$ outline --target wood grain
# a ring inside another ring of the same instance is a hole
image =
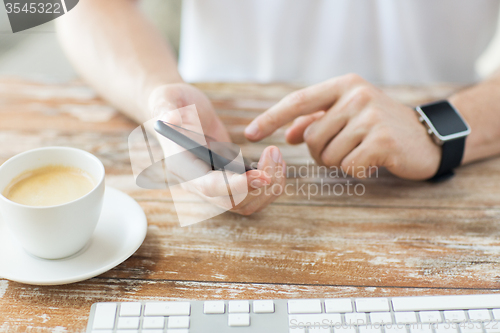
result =
[[[247,143],[242,134],[243,128],[258,114],[298,87],[279,84],[267,85],[207,83],[197,85],[210,97],[236,143],[240,145],[246,158],[257,159],[265,146],[273,144],[280,147],[289,166],[288,192],[261,213],[248,217],[225,213],[202,223],[183,228],[179,226],[169,190],[148,190],[137,187],[131,172],[127,141],[129,133],[137,126],[97,97],[93,91],[79,82],[62,85],[50,85],[3,78],[0,83],[0,163],[22,151],[43,146],[60,145],[85,149],[102,159],[106,169],[106,183],[127,193],[139,202],[148,217],[148,235],[140,249],[124,263],[96,278],[69,285],[47,287],[31,286],[0,279],[0,332],[84,332],[91,303],[99,301],[197,299],[231,299],[386,296],[485,293],[500,292],[500,159],[492,159],[460,168],[456,177],[445,183],[437,184],[399,180],[381,169],[377,177],[361,181],[350,178],[325,176],[313,165],[305,146],[289,146],[284,143],[283,128],[261,143]],[[405,104],[413,105],[447,96],[461,87],[446,85],[427,87],[382,87],[387,93]],[[347,183],[364,189],[363,195],[326,193],[308,196],[307,192],[325,185],[346,187]],[[201,212],[207,204],[188,201]]]

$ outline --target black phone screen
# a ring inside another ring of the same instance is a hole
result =
[[[212,170],[226,170],[238,173],[243,173],[247,171],[256,169],[247,162],[242,164],[234,161],[240,154],[240,148],[233,143],[219,142],[208,136],[159,120],[155,122],[154,128],[156,132],[182,147],[206,163],[211,166]]]

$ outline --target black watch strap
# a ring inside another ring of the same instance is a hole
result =
[[[429,180],[436,182],[442,181],[447,179],[454,175],[453,169],[457,167],[461,164],[462,159],[465,145],[465,141],[466,137],[463,137],[444,142],[442,146],[442,155],[440,164],[437,173]]]

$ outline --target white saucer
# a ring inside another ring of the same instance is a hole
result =
[[[17,282],[36,285],[57,285],[77,282],[91,278],[109,270],[126,260],[137,250],[145,239],[147,228],[147,220],[142,208],[131,197],[120,191],[110,187],[106,187],[101,216],[94,233],[87,246],[78,253],[68,258],[53,260],[42,259],[29,254],[18,244],[2,221],[0,219],[0,277]]]

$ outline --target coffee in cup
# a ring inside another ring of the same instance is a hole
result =
[[[104,199],[104,168],[100,160],[91,154],[82,150],[68,147],[48,147],[31,150],[12,157],[0,166],[0,212],[3,221],[26,251],[38,257],[49,259],[58,259],[68,257],[82,250],[90,240],[99,219]]]
[[[91,191],[95,186],[95,182],[87,172],[78,168],[60,165],[49,165],[37,169],[25,171],[11,181],[2,194],[8,199],[19,204],[31,206],[50,206],[63,204],[78,199]]]

